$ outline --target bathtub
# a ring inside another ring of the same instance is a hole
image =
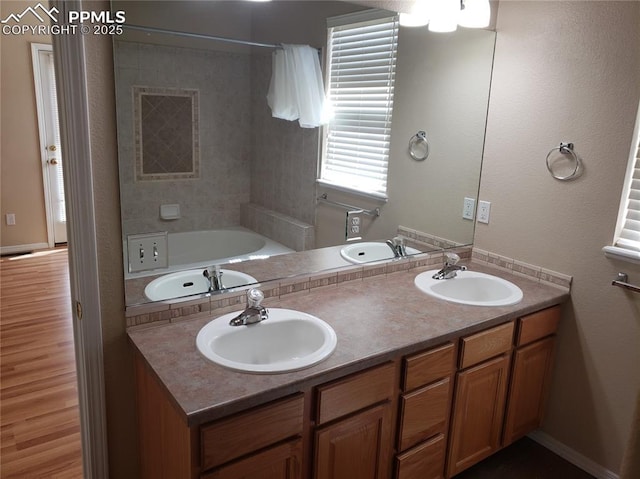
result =
[[[129,279],[174,272],[189,269],[203,268],[217,264],[223,264],[263,258],[295,251],[264,236],[242,227],[228,229],[196,231],[168,234],[168,267],[129,274],[127,264],[129,258],[125,258],[125,279]],[[127,251],[125,239],[125,252]]]

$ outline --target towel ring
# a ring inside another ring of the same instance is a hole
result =
[[[574,150],[574,143],[569,143],[561,142],[559,146],[551,149],[547,155],[546,160],[546,165],[548,170],[555,179],[563,181],[574,179],[578,173],[581,165],[580,160]],[[567,155],[571,155],[574,165],[573,170],[568,175],[564,176],[560,176],[556,174],[553,170],[550,162],[550,158],[556,149],[560,154]]]
[[[429,144],[426,135],[426,131],[419,131],[409,140],[409,153],[412,158],[417,161],[422,161],[426,159],[429,155]]]

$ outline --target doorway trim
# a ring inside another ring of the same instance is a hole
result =
[[[43,182],[44,200],[48,247],[51,248],[55,246],[53,219],[53,207],[50,200],[49,181],[49,170],[45,151],[47,143],[46,138],[46,133],[45,107],[43,93],[42,74],[40,66],[39,55],[41,51],[52,52],[53,48],[51,44],[31,43],[31,50],[37,112],[40,152]]]
[[[80,34],[52,35],[59,109],[62,148],[65,153],[65,168],[64,182],[66,202],[71,300],[74,314],[73,323],[78,383],[83,465],[85,479],[100,479],[108,477],[107,434],[102,333],[96,228],[91,155],[84,39]],[[83,5],[82,0],[51,0],[50,6],[55,6],[60,13],[60,25],[68,24],[68,11],[82,11]]]

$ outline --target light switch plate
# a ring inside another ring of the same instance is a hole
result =
[[[475,199],[466,197],[464,198],[462,218],[464,219],[473,220],[474,218],[475,203]]]
[[[478,205],[477,220],[478,222],[488,224],[490,217],[490,211],[491,203],[487,201],[479,201]]]
[[[168,247],[167,232],[130,235],[127,238],[128,269],[131,273],[151,270],[168,267]]]

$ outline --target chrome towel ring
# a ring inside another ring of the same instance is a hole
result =
[[[551,149],[547,155],[546,160],[546,165],[548,170],[555,179],[563,181],[571,180],[577,177],[580,172],[581,163],[579,158],[574,149],[574,144],[569,142],[561,142],[559,146]],[[556,150],[563,155],[570,155],[573,164],[570,173],[564,176],[556,174],[553,168],[553,162],[550,160],[553,154]]]
[[[412,158],[417,161],[422,161],[426,159],[429,155],[429,144],[426,135],[426,131],[419,131],[409,140],[409,153]]]

